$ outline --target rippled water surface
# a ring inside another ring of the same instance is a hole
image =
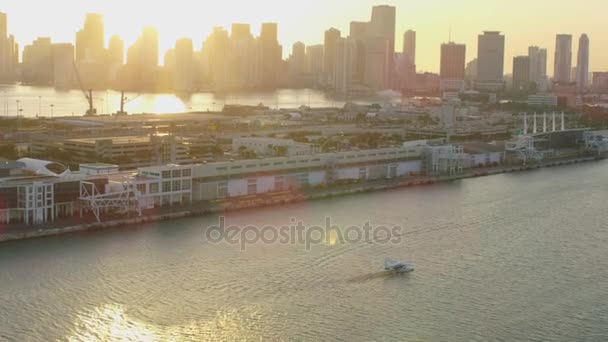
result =
[[[277,208],[231,213],[227,218],[228,224],[288,225],[292,216],[311,224],[322,224],[328,215],[339,229],[370,220],[373,225],[401,225],[404,231],[403,242],[396,245],[323,243],[306,251],[303,245],[256,244],[243,251],[234,246],[210,244],[205,237],[205,228],[218,222],[216,217],[197,218],[123,229],[0,244],[0,340],[69,341],[114,340],[166,341],[199,340],[308,340],[483,341],[494,340],[605,341],[608,337],[608,162],[604,162],[466,180],[452,183],[353,196]],[[381,272],[385,255],[417,263],[416,271],[405,276]]]

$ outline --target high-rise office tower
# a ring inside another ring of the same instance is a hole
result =
[[[341,37],[341,32],[335,28],[331,28],[325,32],[324,37],[324,49],[323,64],[324,84],[331,87],[334,83],[335,71],[337,60],[336,54],[338,46],[338,42]]]
[[[158,34],[157,30],[153,27],[145,27],[140,38],[139,42],[140,52],[139,61],[144,69],[146,71],[155,69],[158,65],[159,53],[159,41]]]
[[[404,33],[403,42],[403,47],[402,51],[404,55],[408,61],[411,65],[416,65],[416,32],[412,30],[409,30]]]
[[[560,34],[556,36],[556,44],[554,66],[554,83],[571,83],[572,57],[572,35]]]
[[[112,65],[116,66],[120,66],[124,64],[124,43],[121,38],[117,35],[113,35],[110,39],[108,47],[108,62]]]
[[[189,92],[193,90],[194,70],[194,53],[192,40],[188,38],[183,38],[176,41],[175,50],[175,66],[174,83],[173,85],[175,90],[181,92]]]
[[[365,42],[366,41],[368,22],[363,22],[353,21],[350,25],[350,29],[349,38],[353,40],[353,44],[355,44],[355,49],[352,64],[353,62],[353,71],[352,80],[359,83],[363,82],[365,73],[365,55],[366,57]]]
[[[54,86],[60,88],[68,88],[73,85],[74,77],[74,70],[73,66],[75,54],[75,47],[71,44],[67,43],[65,44],[53,44],[52,47],[53,72],[54,78]]]
[[[153,89],[156,85],[156,80],[159,55],[158,40],[158,33],[154,27],[145,27],[137,41],[127,50],[127,64],[130,74],[130,80],[133,87],[140,89]]]
[[[282,61],[282,48],[278,41],[278,27],[276,23],[262,23],[260,36],[258,42],[259,56],[260,60],[259,69],[259,85],[263,88],[276,88],[278,85],[279,77],[279,73],[281,69]]]
[[[579,40],[578,56],[577,61],[577,69],[576,80],[578,88],[586,88],[589,84],[589,39],[586,34],[582,34]]]
[[[102,62],[105,56],[105,44],[104,42],[105,38],[103,16],[100,14],[90,13],[86,15],[83,29],[77,32],[76,39],[76,60],[79,61]]]
[[[297,78],[301,77],[304,72],[305,68],[306,51],[306,47],[304,43],[300,42],[295,42],[292,47],[292,52],[289,61],[289,72],[292,77]]]
[[[505,36],[496,31],[487,31],[478,36],[477,79],[476,85],[479,90],[498,91],[504,89],[504,62]]]
[[[230,42],[229,33],[221,27],[215,27],[212,32],[205,41],[203,47],[204,73],[211,86],[218,90],[226,89],[230,86],[229,79],[229,62],[226,56],[229,56],[230,46]]]
[[[537,46],[530,46],[528,49],[528,55],[530,62],[530,73],[529,78],[530,82],[535,83],[537,90],[545,91],[547,88],[547,49],[542,49]]]
[[[367,32],[368,22],[352,21],[350,25],[349,37],[357,39],[365,39]]]
[[[440,72],[441,84],[440,86],[442,90],[463,90],[464,88],[466,51],[466,45],[451,42],[446,44],[441,44],[441,51]]]
[[[366,60],[365,81],[366,85],[375,90],[389,89],[394,86],[394,79],[395,69],[394,65],[395,51],[396,8],[392,6],[382,5],[373,7],[371,18],[367,28],[366,55]]]
[[[0,12],[0,77],[4,76],[7,70],[8,58],[8,47],[7,24],[7,14]]]
[[[340,38],[337,43],[336,54],[336,59],[335,74],[333,78],[334,83],[331,87],[338,92],[345,95],[349,93],[352,84],[355,65],[355,61],[357,49],[356,40],[353,38]]]
[[[518,56],[513,58],[513,69],[512,90],[518,92],[525,92],[529,90],[530,82],[530,71],[531,61],[529,56]]]
[[[476,80],[477,76],[477,66],[478,62],[477,58],[475,58],[467,63],[465,70],[465,78],[468,80],[472,80],[470,81]]]
[[[8,34],[8,19],[5,13],[0,12],[0,79],[7,80],[15,80],[19,57],[19,51],[18,44],[16,44],[14,36]]]
[[[36,39],[31,45],[25,46],[23,53],[22,74],[23,81],[27,83],[48,85],[52,85],[53,81],[53,52],[51,38],[46,37],[42,37]]]
[[[324,45],[318,44],[319,45],[306,46],[306,73],[310,75],[313,85],[322,83],[323,74],[324,58]]]
[[[246,88],[255,85],[256,57],[256,44],[250,29],[250,25],[242,23],[234,23],[232,27],[229,46],[229,56],[226,57],[229,59],[229,79],[230,87],[235,88]]]
[[[402,54],[397,60],[398,64],[397,67],[397,73],[400,78],[400,88],[405,89],[411,89],[415,87],[416,71],[416,32],[412,30],[407,30],[403,36],[403,41]]]
[[[441,44],[441,54],[440,77],[443,79],[451,79],[464,80],[465,76],[465,67],[466,45],[451,42],[446,44]]]

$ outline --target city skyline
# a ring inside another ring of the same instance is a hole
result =
[[[237,1],[225,1],[219,5],[214,5],[212,11],[194,11],[201,8],[190,1],[174,1],[172,5],[183,10],[165,14],[166,6],[159,4],[147,4],[145,9],[111,0],[103,2],[95,1],[79,2],[68,0],[61,0],[48,4],[34,4],[39,10],[34,13],[28,11],[33,0],[17,1],[10,0],[0,7],[0,11],[8,13],[9,18],[8,31],[14,35],[21,47],[30,44],[38,37],[50,36],[54,42],[75,42],[75,32],[81,29],[85,13],[98,12],[103,15],[106,28],[105,46],[112,35],[118,34],[123,38],[125,46],[131,46],[140,34],[143,27],[153,23],[159,33],[159,59],[168,50],[174,47],[177,40],[184,37],[192,38],[194,49],[198,50],[214,26],[221,26],[229,30],[232,23],[245,22],[251,24],[253,34],[258,35],[261,22],[278,22],[279,41],[283,46],[283,58],[287,57],[291,51],[290,47],[297,41],[303,41],[307,46],[322,43],[324,33],[330,26],[347,33],[351,21],[369,20],[369,6],[381,4],[397,6],[396,41],[396,50],[401,50],[403,33],[410,28],[417,32],[417,70],[438,72],[440,63],[440,45],[450,40],[467,45],[467,63],[474,58],[477,50],[477,35],[484,30],[499,30],[506,36],[505,59],[505,73],[511,73],[512,66],[509,62],[513,57],[525,54],[529,46],[536,45],[549,50],[548,65],[553,65],[556,34],[564,33],[578,37],[585,32],[591,39],[589,71],[608,70],[608,39],[601,33],[602,23],[591,15],[582,20],[572,20],[601,9],[602,2],[594,0],[588,1],[583,9],[571,4],[557,4],[545,0],[529,3],[519,0],[508,3],[471,1],[466,4],[460,4],[454,1],[431,2],[427,3],[398,1],[362,1],[346,6],[335,1],[325,2],[311,1],[304,4],[285,4],[275,0],[263,0],[255,6]],[[58,3],[66,13],[59,22],[52,16],[45,15],[56,10]],[[530,28],[540,23],[537,18],[539,11],[543,11],[542,32]],[[578,39],[574,39],[572,51],[578,51]],[[512,13],[519,6],[525,6],[526,11]],[[520,25],[528,20],[531,25]],[[314,23],[308,19],[314,15]],[[31,21],[39,23],[32,27]]]

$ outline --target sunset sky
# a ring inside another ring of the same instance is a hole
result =
[[[31,0],[1,0],[0,11],[9,14],[9,32],[14,34],[21,46],[28,44],[38,36],[51,36],[55,42],[73,42],[76,30],[81,29],[86,11],[104,13],[107,39],[113,34],[120,34],[128,47],[146,24],[158,27],[162,52],[173,46],[178,37],[191,37],[197,50],[213,26],[229,27],[232,22],[247,22],[252,24],[252,31],[257,34],[261,21],[274,21],[279,23],[279,38],[284,47],[284,55],[288,54],[294,42],[300,40],[307,44],[322,43],[323,31],[332,26],[347,34],[349,22],[353,20],[369,20],[372,5],[385,4],[397,6],[397,49],[401,49],[402,33],[409,28],[418,32],[418,70],[434,71],[438,69],[440,43],[447,41],[451,26],[453,41],[467,44],[467,60],[476,56],[477,34],[484,30],[500,30],[506,34],[506,70],[510,73],[513,55],[526,54],[528,45],[538,45],[549,49],[548,71],[551,75],[556,32],[574,34],[574,62],[580,33],[587,33],[591,41],[591,71],[608,70],[608,26],[605,15],[608,5],[605,0],[584,0],[580,1],[560,0],[397,0],[312,0],[298,1],[276,0],[224,0],[220,1],[198,0],[147,1],[141,0],[55,0],[51,1]]]

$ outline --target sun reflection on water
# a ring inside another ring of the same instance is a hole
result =
[[[259,321],[259,309],[249,309],[244,311],[230,310],[218,312],[211,319],[198,321],[191,320],[182,325],[169,325],[148,323],[130,316],[122,305],[113,304],[97,308],[93,310],[79,314],[74,322],[72,330],[67,338],[69,342],[112,341],[140,341],[144,342],[169,341],[214,341],[262,339],[261,331],[256,331],[257,327],[245,322]]]

